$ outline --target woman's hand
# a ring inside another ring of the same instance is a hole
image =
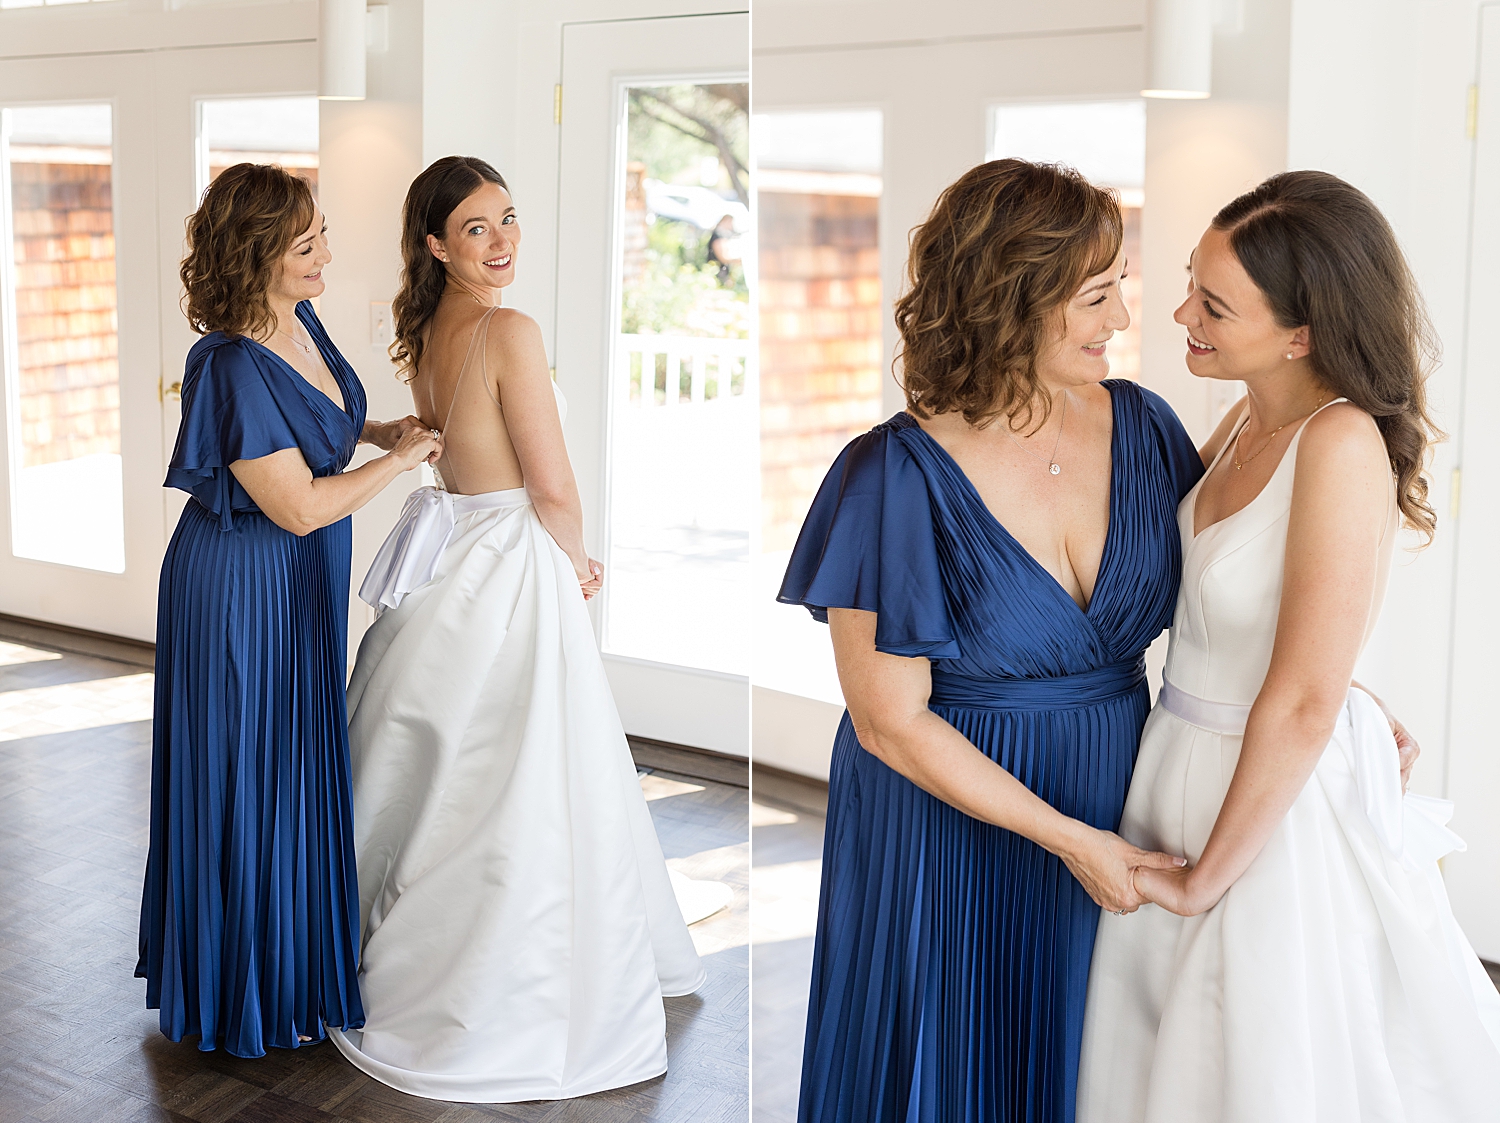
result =
[[[409,470],[424,462],[434,463],[441,458],[443,447],[441,435],[435,430],[424,427],[418,427],[405,430],[388,454],[402,465],[403,470]]]
[[[1133,887],[1144,899],[1180,916],[1189,917],[1208,911],[1222,898],[1224,890],[1206,884],[1205,879],[1194,870],[1184,868],[1172,869],[1149,868],[1143,866],[1133,871],[1132,879]]]
[[[575,573],[578,578],[582,593],[585,600],[590,600],[602,590],[604,568],[602,563],[589,557],[584,568],[580,570],[575,564]]]
[[[1137,848],[1112,832],[1098,830],[1081,824],[1078,842],[1058,852],[1073,875],[1099,906],[1116,913],[1135,911],[1147,899],[1131,884],[1134,870],[1175,871],[1186,865],[1185,859]]]
[[[1420,756],[1421,750],[1416,740],[1385,704],[1383,700],[1365,685],[1355,680],[1350,685],[1370,695],[1388,722],[1398,750],[1402,792],[1406,792],[1409,783],[1412,767]]]
[[[1402,793],[1406,792],[1413,767],[1421,752],[1420,746],[1414,738],[1396,718],[1390,717],[1392,731],[1398,748]]]
[[[392,451],[407,433],[430,428],[412,414],[395,421],[385,422],[366,421],[360,438],[361,442],[373,444],[384,451]]]

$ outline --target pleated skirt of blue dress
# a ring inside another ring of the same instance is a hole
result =
[[[918,788],[861,747],[846,712],[835,739],[799,1116],[800,1123],[1072,1123],[1088,974],[1100,909],[1057,857],[1020,835],[976,820]],[[931,709],[1055,809],[1098,828],[1115,830],[1119,822],[1150,701],[1143,680],[1099,700],[1066,708],[1000,708],[943,703],[936,672]]]
[[[139,975],[147,979],[147,1007],[160,1009],[160,1030],[173,1041],[198,1035],[201,1050],[222,1046],[237,1057],[261,1057],[268,1046],[295,1048],[301,1036],[321,1041],[325,1024],[355,1028],[364,1022],[357,983],[359,921],[345,699],[347,613],[351,534],[348,519],[298,538],[257,512],[238,512],[229,530],[195,501],[189,502],[166,553],[160,587],[149,850],[141,918]]]

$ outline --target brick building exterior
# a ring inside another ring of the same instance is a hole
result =
[[[879,197],[864,195],[803,194],[762,190],[759,195],[759,293],[761,408],[762,550],[770,552],[790,549],[814,493],[835,456],[850,439],[882,420],[882,315],[878,230]]]
[[[47,163],[16,161],[11,164],[15,268],[20,422],[24,466],[28,467],[95,454],[119,452],[119,372],[117,359],[115,261],[111,199],[111,166],[107,163]]]

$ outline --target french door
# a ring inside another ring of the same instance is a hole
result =
[[[178,307],[184,222],[199,196],[201,105],[205,100],[298,92],[316,76],[316,46],[298,43],[0,61],[0,407],[0,612],[135,638],[153,638],[158,567],[182,501],[160,486],[179,422],[174,389],[194,339]]]
[[[570,402],[567,430],[591,536],[607,566],[605,590],[595,610],[605,661],[627,732],[738,755],[748,755],[750,536],[755,513],[756,367],[750,337],[748,165],[748,17],[747,13],[565,24],[561,60],[556,363],[558,384]]]

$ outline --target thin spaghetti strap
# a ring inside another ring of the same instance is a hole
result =
[[[450,405],[443,422],[442,431],[447,433],[453,410],[457,402],[462,384],[471,363],[476,345],[481,346],[481,360],[483,364],[483,343],[487,338],[488,323],[496,308],[492,307],[483,314],[473,330],[468,348],[450,400]]]
[[[499,305],[485,314],[483,327],[485,335],[484,344],[481,351],[481,370],[483,377],[483,384],[486,394],[496,406],[501,409],[500,402],[492,388],[488,378],[487,363],[487,337],[489,322],[494,310],[498,309]]]

